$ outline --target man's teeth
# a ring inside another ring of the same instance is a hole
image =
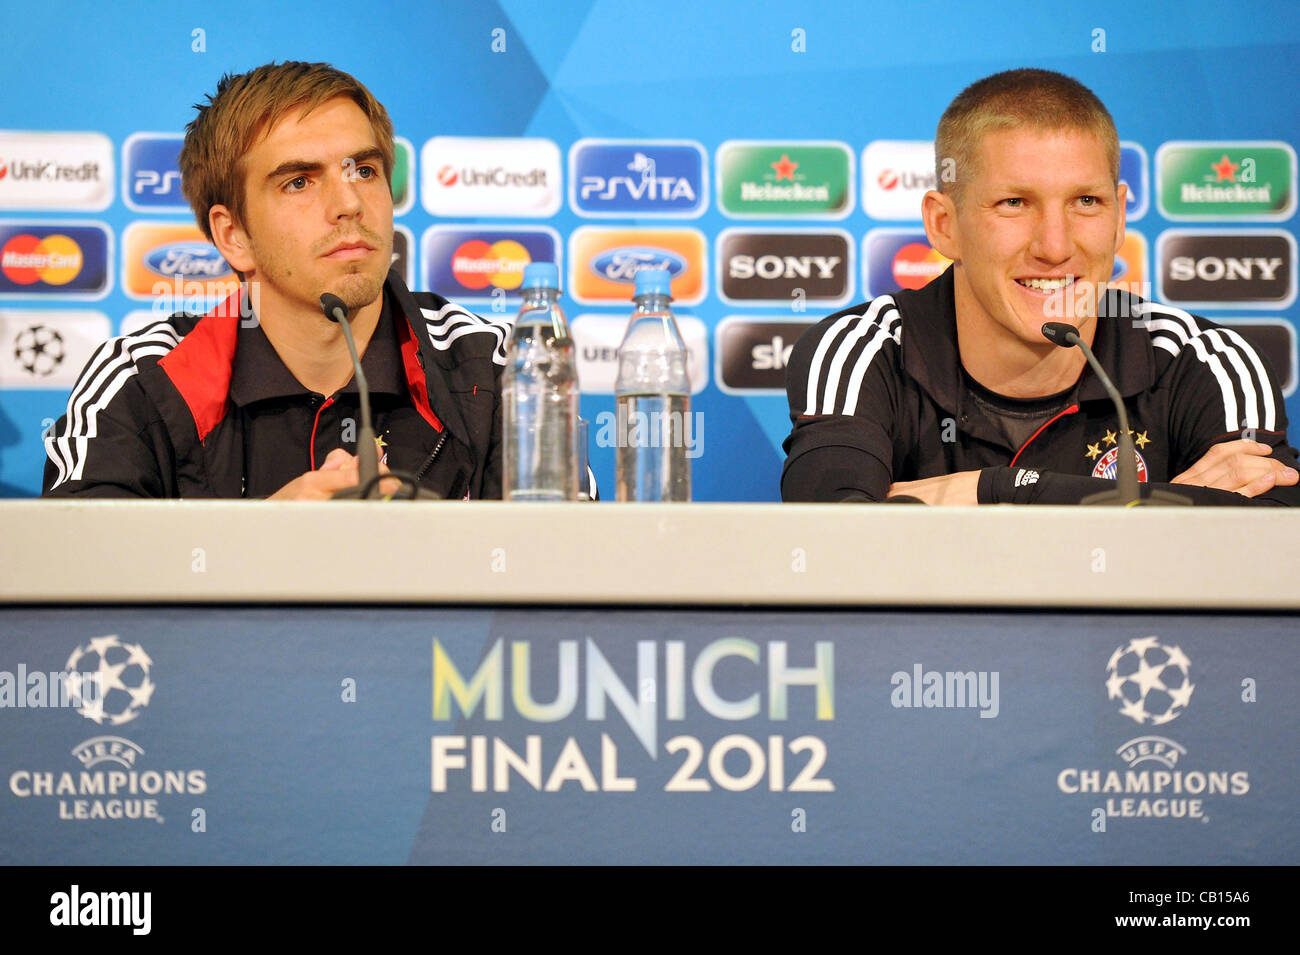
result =
[[[1071,284],[1075,279],[1071,276],[1055,279],[1025,279],[1017,280],[1020,284],[1033,289],[1043,291],[1057,291]]]

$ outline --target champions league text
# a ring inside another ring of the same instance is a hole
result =
[[[769,641],[765,646],[737,637],[708,642],[689,662],[685,641],[639,641],[636,645],[636,673],[631,685],[618,675],[593,639],[558,641],[558,688],[553,702],[539,702],[534,698],[530,640],[512,641],[508,669],[504,640],[498,639],[468,679],[438,639],[433,640],[433,719],[440,722],[480,715],[487,721],[504,720],[507,696],[517,718],[535,723],[553,723],[576,714],[581,695],[587,721],[605,723],[611,708],[652,760],[662,751],[677,762],[664,772],[663,789],[670,792],[743,791],[763,786],[772,791],[832,792],[835,784],[825,774],[828,751],[824,741],[815,735],[727,734],[708,741],[680,734],[660,742],[664,723],[685,721],[690,710],[728,721],[762,720],[784,724],[792,705],[803,719],[834,720],[834,655],[831,641],[816,642],[810,665],[791,665],[786,641]],[[637,790],[639,779],[619,774],[619,732],[601,729],[599,745],[571,736],[544,749],[542,736],[434,735],[431,741],[431,788],[435,793],[464,785],[471,792],[509,792],[513,776],[535,790],[555,793],[571,782],[586,791],[628,792]],[[714,687],[715,667],[731,656],[754,669],[753,692],[741,699],[724,699]]]

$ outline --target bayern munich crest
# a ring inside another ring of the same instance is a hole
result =
[[[1113,480],[1117,478],[1117,466],[1119,447],[1114,447],[1105,452],[1096,462],[1091,476],[1097,478],[1104,478]],[[1148,479],[1148,469],[1142,454],[1135,449],[1134,453],[1136,458],[1138,478],[1139,482],[1146,483]]]

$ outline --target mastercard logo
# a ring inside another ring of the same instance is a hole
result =
[[[891,266],[892,274],[897,287],[901,289],[920,289],[943,273],[952,262],[925,243],[913,242],[903,246],[895,253]]]
[[[67,285],[81,273],[84,261],[82,248],[68,235],[54,234],[41,238],[25,233],[11,237],[0,250],[0,270],[9,281],[17,285],[28,286],[41,282],[53,286]]]
[[[450,226],[431,226],[420,240],[421,275],[425,288],[436,290],[462,303],[487,302],[499,307],[498,303],[517,301],[521,295],[523,272],[526,266],[535,262],[560,262],[560,236],[552,227],[512,226],[497,228]]]
[[[524,267],[533,261],[528,251],[519,241],[506,239],[490,243],[483,240],[469,240],[460,245],[452,254],[451,271],[456,280],[468,289],[480,290],[493,286],[507,290],[518,289],[522,283]]]

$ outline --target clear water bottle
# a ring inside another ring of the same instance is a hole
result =
[[[577,501],[579,480],[576,450],[580,396],[578,382],[575,346],[560,306],[558,269],[553,263],[533,263],[525,267],[522,289],[524,301],[514,325],[502,379],[503,403],[503,499],[519,501]]]
[[[616,496],[618,501],[690,501],[690,460],[687,453],[691,390],[688,373],[688,353],[670,306],[670,275],[664,269],[646,269],[635,273],[635,308],[619,349],[616,394],[617,447],[616,452]]]

